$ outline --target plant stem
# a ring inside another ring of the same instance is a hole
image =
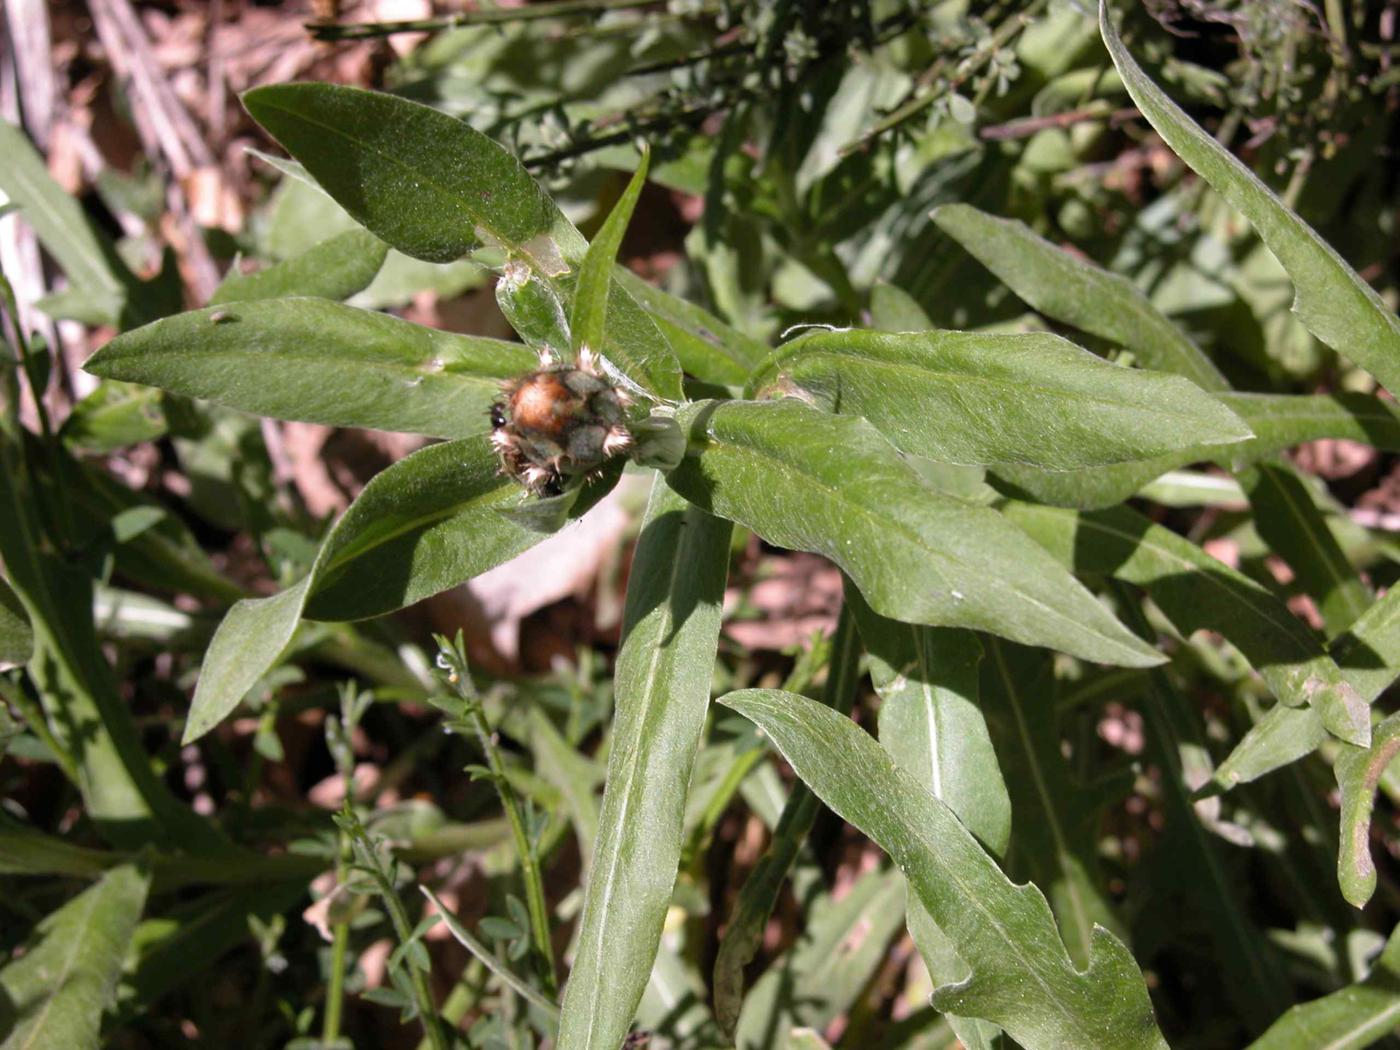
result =
[[[484,8],[443,18],[342,24],[315,22],[306,23],[306,27],[315,39],[323,41],[340,41],[373,38],[409,32],[424,32],[473,26],[531,21],[548,18],[585,16],[614,10],[657,6],[663,0],[555,0],[550,2],[510,8]]]
[[[516,795],[507,778],[494,734],[479,703],[468,702],[468,716],[485,756],[510,826],[521,868],[532,938],[547,988],[552,992],[558,987],[550,929],[549,917],[538,860],[528,835]]]

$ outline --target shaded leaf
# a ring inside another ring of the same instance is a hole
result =
[[[298,296],[317,297],[338,301],[348,298],[368,286],[374,280],[385,260],[389,246],[369,231],[354,229],[333,236],[293,257],[251,274],[240,273],[236,267],[225,277],[209,300],[210,305]]]
[[[1126,948],[1106,930],[1096,930],[1088,971],[1074,970],[1045,899],[1033,886],[1013,886],[950,810],[896,765],[877,743],[842,715],[796,694],[754,689],[729,694],[721,701],[758,723],[798,774],[828,806],[877,842],[904,871],[910,885],[972,971],[969,980],[935,989],[934,1004],[937,1010],[992,1020],[1025,1047],[1091,1048],[1163,1047],[1142,977]]]
[[[327,535],[307,576],[299,584],[270,598],[248,599],[235,605],[218,629],[207,651],[183,737],[186,743],[197,739],[227,716],[278,658],[302,618],[341,620],[364,618],[392,611],[458,584],[505,561],[542,539],[543,535],[507,519],[497,510],[523,502],[523,490],[499,474],[497,459],[484,438],[434,444],[403,459],[375,477]],[[597,499],[597,494],[585,495],[574,508],[580,513]]]
[[[1034,884],[1047,894],[1071,958],[1077,967],[1087,966],[1096,933],[1101,927],[1122,937],[1122,927],[1102,891],[1096,850],[1098,815],[1105,802],[1102,791],[1096,793],[1075,782],[1060,747],[1060,735],[1055,717],[1053,667],[1046,654],[989,639],[982,674],[982,695],[1000,760],[1007,776],[1015,818],[1012,839],[1017,857]]]
[[[109,380],[99,383],[98,387],[76,404],[60,428],[60,436],[70,447],[98,453],[105,453],[145,441],[155,440],[167,433],[168,425],[161,392],[151,388]]]
[[[745,335],[702,308],[652,286],[620,265],[614,272],[614,281],[622,286],[651,317],[670,344],[684,372],[700,380],[726,385],[741,385],[754,367],[770,352],[765,345]]]
[[[755,371],[748,388],[761,392],[798,395],[828,410],[864,416],[901,450],[944,462],[967,464],[1025,464],[1059,471],[1151,458],[1182,448],[1236,443],[1252,436],[1248,428],[1219,401],[1181,377],[1115,366],[1050,333],[990,334],[940,331],[902,334],[848,331],[815,333],[786,343]]]
[[[1240,474],[1241,481],[1249,495],[1257,531],[1273,551],[1292,567],[1302,592],[1316,600],[1328,637],[1336,636],[1352,624],[1371,604],[1371,595],[1329,529],[1299,471],[1283,463],[1263,463]]]
[[[1213,363],[1125,277],[1107,271],[1039,237],[1020,221],[997,218],[964,203],[940,206],[931,213],[932,220],[1038,312],[1128,348],[1146,367],[1185,376],[1205,390],[1224,390],[1229,385]]]
[[[176,315],[117,337],[91,357],[84,367],[96,375],[151,385],[262,415],[336,425],[420,433],[441,437],[465,437],[489,431],[489,405],[500,396],[499,381],[536,367],[534,355],[517,343],[449,333],[321,299],[293,298],[234,303]]]
[[[1169,146],[1250,222],[1265,244],[1287,272],[1295,288],[1294,312],[1314,335],[1373,374],[1391,392],[1400,390],[1400,320],[1345,260],[1222,145],[1203,130],[1143,73],[1123,44],[1111,22],[1107,0],[1100,0],[1099,18],[1102,37],[1132,99]]]
[[[744,525],[778,546],[814,552],[830,558],[852,578],[875,612],[906,622],[982,629],[1029,644],[1058,648],[1100,662],[1146,667],[1162,659],[1114,620],[1089,593],[995,511],[957,501],[931,490],[871,425],[859,417],[832,416],[790,399],[776,402],[702,402],[686,407],[678,418],[691,443],[685,460],[666,477],[673,488],[705,509]]]
[[[716,654],[732,526],[689,506],[657,478],[629,578],[622,644],[615,677],[616,710],[598,835],[588,876],[573,968],[564,994],[557,1047],[614,1050],[626,1036],[648,982],[677,873],[682,841],[687,784],[709,702],[709,685]]]
[[[1291,614],[1284,604],[1261,586],[1208,555],[1196,545],[1125,507],[1085,513],[1013,502],[1005,508],[1006,515],[1074,570],[1109,575],[1144,588],[1183,635],[1199,629],[1216,630],[1243,653],[1281,702],[1290,707],[1314,706],[1328,730],[1345,740],[1364,745],[1370,738],[1369,708],[1310,630]]]
[[[46,1047],[93,1050],[100,1045],[101,1016],[112,1004],[127,948],[145,905],[150,875],[131,864],[111,869],[97,883],[39,922],[27,951],[0,971],[0,1024],[6,1032],[3,1050],[27,1050]]]
[[[1363,981],[1309,1002],[1293,1006],[1259,1039],[1250,1045],[1249,1050],[1291,1050],[1298,1047],[1325,1047],[1329,1050],[1354,1050],[1371,1045],[1391,1033],[1400,1022],[1400,928],[1391,935],[1369,974]]]
[[[18,597],[5,579],[0,576],[0,664],[21,664],[28,661],[33,652],[34,636],[28,615]]]

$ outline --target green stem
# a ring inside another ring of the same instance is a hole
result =
[[[30,729],[52,754],[56,763],[73,785],[81,790],[80,774],[75,758],[55,737],[39,704],[31,700],[22,687],[8,678],[0,677],[0,698],[14,706]]]
[[[537,855],[529,839],[516,795],[507,778],[493,732],[479,703],[468,701],[469,718],[484,754],[509,824],[520,864],[533,943],[540,962],[546,988],[552,992],[557,988],[557,977],[551,937],[549,917]]]

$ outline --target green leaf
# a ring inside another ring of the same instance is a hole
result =
[[[853,588],[848,588],[846,600],[853,608],[869,658],[870,677],[880,697],[879,740],[897,764],[951,809],[965,827],[996,856],[1004,855],[1011,833],[1011,803],[979,702],[978,666],[984,653],[975,633],[907,625],[876,615]],[[936,985],[963,980],[970,972],[915,895],[906,902],[909,930]],[[949,1015],[948,1020],[964,1044],[974,1050],[989,1045],[997,1032],[985,1022]]]
[[[982,629],[1025,643],[1056,648],[1094,661],[1147,667],[1163,659],[1121,626],[1089,593],[993,509],[970,505],[933,491],[868,422],[857,417],[828,415],[792,399],[775,402],[701,402],[686,407],[678,417],[691,442],[685,461],[666,477],[673,488],[705,509],[746,526],[775,545],[823,554],[849,574],[876,613],[906,622]]]
[[[1317,999],[1291,1007],[1262,1037],[1251,1044],[1248,1050],[1291,1050],[1302,1047],[1324,1047],[1328,1050],[1359,1050],[1391,1034],[1400,1022],[1400,930],[1399,926],[1391,935],[1367,977],[1362,981]]]
[[[536,367],[535,356],[519,344],[440,331],[381,314],[310,297],[236,303],[175,315],[115,338],[90,358],[84,368],[100,376],[151,385],[258,414],[287,419],[460,438],[485,433],[489,428],[489,405],[499,397],[499,381]]]
[[[761,393],[796,394],[828,410],[864,416],[903,451],[944,462],[964,464],[1025,464],[1058,471],[1150,458],[1184,448],[1236,443],[1253,436],[1247,427],[1221,403],[1182,377],[1115,366],[1051,334],[988,334],[959,332],[891,333],[848,331],[812,333],[780,347],[754,374],[748,387]]]
[[[1263,463],[1239,475],[1249,495],[1257,531],[1273,551],[1292,568],[1302,591],[1317,602],[1327,635],[1334,638],[1363,614],[1373,599],[1328,527],[1299,471],[1282,463]]]
[[[768,1042],[768,1032],[785,1033],[796,1025],[822,1030],[852,1007],[885,957],[890,940],[901,930],[906,891],[903,878],[897,870],[875,871],[864,873],[838,901],[826,892],[804,906],[805,927],[799,940],[764,972],[745,999],[734,1042],[737,1047],[770,1047],[774,1050],[793,1050],[798,1044],[780,1034]]]
[[[712,984],[716,1018],[722,1031],[733,1041],[744,1003],[744,971],[758,952],[784,882],[789,878],[822,807],[817,798],[805,784],[797,783],[788,794],[774,826],[770,842],[741,887],[729,917],[714,966]],[[859,688],[861,650],[853,605],[843,604],[832,640],[822,702],[843,715],[850,714]],[[801,895],[801,870],[793,875],[794,890]],[[854,595],[854,589],[847,580],[843,590]]]
[[[1042,239],[1020,221],[997,218],[964,203],[940,206],[931,213],[932,220],[1037,311],[1053,319],[1114,342],[1131,351],[1146,367],[1185,376],[1203,389],[1220,391],[1229,385],[1212,362],[1125,277],[1108,272]]]
[[[587,880],[573,969],[564,994],[557,1046],[562,1050],[585,1047],[612,1050],[625,1038],[648,982],[676,877],[682,842],[687,785],[709,701],[732,527],[688,505],[657,478],[629,578],[622,644],[615,677],[616,709],[598,836]]]
[[[1291,614],[1284,604],[1261,586],[1203,552],[1198,546],[1127,508],[1083,513],[1013,502],[1004,509],[1009,518],[1075,571],[1110,575],[1145,589],[1183,636],[1199,629],[1215,630],[1236,646],[1256,669],[1277,698],[1288,707],[1313,706],[1329,731],[1343,739],[1364,745],[1370,736],[1369,708],[1310,630]]]
[[[846,717],[796,694],[753,689],[730,694],[721,701],[760,725],[801,779],[836,813],[876,841],[902,869],[910,885],[971,970],[969,980],[935,989],[933,1004],[938,1010],[993,1021],[1025,1047],[1096,1048],[1164,1047],[1140,972],[1124,946],[1106,930],[1096,930],[1088,970],[1074,970],[1044,897],[1032,886],[1013,886],[948,807],[897,766],[880,746]]]
[[[435,109],[391,95],[326,84],[304,83],[263,86],[242,96],[248,110],[358,222],[404,253],[433,262],[449,262],[482,245],[501,249],[568,307],[587,247],[583,238],[510,153],[465,123]],[[626,293],[608,297],[606,344],[595,349],[638,387],[670,401],[681,397],[680,372],[669,346],[646,315]]]
[[[1285,448],[1308,441],[1326,438],[1343,438],[1364,442],[1388,451],[1400,450],[1400,414],[1392,403],[1367,395],[1349,394],[1304,396],[1224,393],[1217,398],[1254,432],[1254,438],[1228,447],[1197,445],[1153,459],[1074,471],[1050,472],[1023,466],[1001,465],[996,474],[1017,493],[1050,504],[1094,510],[1120,503],[1168,471],[1192,462],[1213,461],[1232,469],[1267,457]]]
[[[33,652],[34,636],[28,615],[18,597],[5,579],[0,576],[0,664],[23,664],[29,660]]]
[[[888,332],[926,332],[934,327],[927,314],[913,297],[898,287],[881,281],[875,284],[870,294],[870,307],[874,328]]]
[[[1356,908],[1363,908],[1374,892],[1377,878],[1369,844],[1376,789],[1387,766],[1400,752],[1400,712],[1390,716],[1375,727],[1369,747],[1344,746],[1334,762],[1334,771],[1341,796],[1341,822],[1338,861],[1338,880],[1344,898]]]
[[[1239,160],[1191,120],[1138,66],[1111,24],[1107,0],[1100,0],[1099,21],[1103,39],[1133,101],[1170,147],[1248,221],[1287,272],[1295,288],[1294,312],[1314,335],[1373,374],[1389,391],[1400,391],[1400,321],[1379,296],[1309,225],[1295,214]]]
[[[101,1045],[100,1032],[103,1012],[112,1005],[125,954],[145,905],[150,875],[131,864],[110,870],[101,880],[40,922],[25,953],[0,970],[0,999],[12,1013],[7,1022],[2,1012],[0,1022],[7,1030],[2,1050],[32,1050],[49,1047],[77,1050],[93,1050]]]
[[[1012,844],[1031,881],[1047,894],[1069,953],[1077,968],[1087,966],[1098,929],[1122,935],[1122,927],[1101,890],[1096,850],[1098,815],[1104,803],[1102,795],[1080,786],[1072,777],[1061,747],[1055,718],[1053,668],[1046,654],[990,640],[982,677],[982,695],[999,756],[1007,774],[1015,816]]]
[[[80,205],[53,180],[42,157],[21,130],[0,119],[0,153],[6,160],[0,167],[0,190],[16,205],[45,248],[64,271],[82,305],[84,316],[93,323],[140,322],[156,315],[149,312],[141,284],[118,257],[112,244],[87,217]]]
[[[300,618],[351,620],[383,614],[443,591],[505,561],[542,539],[542,534],[508,520],[497,510],[522,502],[523,490],[499,474],[498,461],[484,438],[435,444],[403,459],[375,477],[327,535],[307,576],[299,584],[270,598],[247,599],[235,605],[218,628],[207,652],[185,729],[184,742],[193,742],[225,718],[277,659],[291,639]],[[586,494],[576,507],[577,514],[593,502]]]
[[[227,274],[210,299],[209,305],[297,296],[318,297],[337,301],[346,299],[365,288],[372,282],[384,263],[388,250],[387,244],[366,230],[354,229],[333,236],[291,258],[250,274],[240,273],[236,267]]]
[[[621,196],[589,246],[580,269],[571,318],[571,349],[576,356],[584,347],[596,352],[604,346],[607,310],[612,286],[617,254],[646,181],[650,158],[650,149],[643,149],[639,165]]]
[[[145,441],[156,440],[168,432],[168,424],[161,392],[154,389],[107,379],[75,405],[60,429],[60,436],[70,447],[97,453],[105,453]]]
[[[1216,770],[1209,790],[1219,792],[1256,779],[1313,752],[1328,736],[1315,709],[1279,706],[1264,714]],[[1378,600],[1330,647],[1346,679],[1366,703],[1370,704],[1400,676],[1400,588],[1393,588]]]
[[[654,287],[632,272],[620,266],[614,270],[614,282],[622,286],[650,316],[670,344],[684,372],[700,380],[725,385],[742,385],[751,371],[769,352],[766,346],[740,332],[700,307]]]

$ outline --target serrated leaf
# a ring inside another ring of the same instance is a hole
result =
[[[1075,571],[1107,574],[1145,589],[1183,635],[1203,628],[1217,631],[1240,650],[1282,703],[1291,707],[1313,706],[1329,731],[1343,739],[1365,745],[1370,736],[1369,709],[1312,632],[1289,612],[1284,604],[1264,588],[1205,553],[1198,546],[1125,507],[1095,512],[1078,512],[1014,502],[1004,508],[1007,516]]]
[[[685,461],[666,476],[669,484],[692,502],[754,530],[772,544],[826,555],[852,578],[875,612],[904,622],[981,629],[1029,644],[1057,648],[1095,661],[1145,667],[1163,659],[1115,621],[1085,589],[991,508],[970,505],[932,491],[868,422],[855,416],[833,416],[791,399],[775,402],[699,402],[686,407],[677,418],[691,442]]]
[[[535,356],[519,344],[440,331],[381,314],[311,297],[239,302],[178,314],[115,338],[90,358],[84,368],[100,376],[150,385],[262,415],[313,422],[459,438],[489,431],[489,405],[499,397],[499,381],[536,367]]]
[[[1324,1047],[1328,1050],[1359,1050],[1391,1034],[1400,1022],[1400,927],[1391,934],[1371,971],[1363,981],[1314,1000],[1291,1007],[1261,1038],[1250,1044],[1248,1050],[1291,1050],[1302,1047]]]
[[[939,1010],[993,1021],[1026,1048],[1095,1048],[1164,1047],[1140,972],[1126,948],[1106,930],[1096,931],[1088,970],[1073,968],[1044,897],[1032,886],[1014,886],[947,807],[896,765],[880,746],[846,717],[796,694],[754,689],[730,694],[720,701],[759,724],[800,777],[830,808],[877,842],[903,870],[910,885],[973,972],[967,981],[935,989],[934,1005]]]
[[[5,1050],[34,1050],[46,1047],[92,1050],[101,1045],[100,1032],[103,1012],[112,1005],[125,954],[145,905],[150,875],[133,865],[124,865],[108,871],[101,880],[40,922],[27,952],[0,970],[0,992],[14,1020],[1,1047]]]
[[[1250,223],[1293,281],[1295,291],[1294,312],[1314,335],[1373,374],[1389,391],[1400,391],[1400,320],[1351,266],[1306,223],[1289,209],[1251,170],[1202,129],[1143,72],[1123,44],[1111,22],[1107,0],[1100,0],[1099,18],[1102,37],[1134,103],[1171,148]]]
[[[687,784],[709,701],[709,685],[717,647],[732,526],[686,504],[657,478],[629,579],[622,645],[615,678],[616,710],[598,834],[588,875],[573,969],[564,993],[556,1045],[562,1050],[614,1050],[626,1036],[647,985],[677,873],[682,841]]]
[[[1229,385],[1213,363],[1125,277],[1106,271],[1042,239],[1020,221],[997,218],[964,203],[940,206],[931,213],[932,220],[1006,284],[1016,295],[1042,314],[1128,348],[1146,367],[1183,375],[1205,390],[1224,390]]]
[[[272,665],[289,642],[301,618],[345,620],[381,615],[435,594],[502,563],[542,539],[543,535],[507,519],[497,511],[522,501],[521,488],[499,474],[498,460],[483,437],[434,445],[414,453],[377,475],[329,532],[308,575],[295,586],[270,598],[248,599],[236,604],[218,628],[207,652],[184,733],[185,743],[198,739],[225,718]],[[600,495],[587,492],[574,507],[579,514]]]
[[[643,149],[639,165],[621,196],[590,244],[579,271],[571,318],[571,350],[576,354],[585,347],[596,352],[603,348],[606,328],[606,317],[618,252],[646,180],[650,159],[650,149]]]
[[[1189,447],[1234,444],[1252,436],[1248,427],[1216,399],[1181,377],[1116,366],[1050,333],[994,334],[960,332],[890,333],[848,331],[814,333],[785,344],[755,371],[748,389],[803,397],[828,410],[863,416],[903,451],[943,462],[984,465],[1022,464],[1059,471],[1146,459]]]
[[[389,246],[369,231],[354,229],[332,236],[297,255],[251,274],[239,273],[236,268],[225,277],[209,300],[210,305],[298,296],[315,297],[338,301],[348,298],[368,286],[378,273],[386,258]]]
[[[576,271],[587,253],[585,240],[509,152],[465,123],[430,107],[391,95],[326,84],[304,83],[260,87],[242,96],[248,111],[294,155],[325,190],[359,222],[398,250],[429,261],[449,262],[480,246],[498,247],[551,289],[567,309],[575,293]],[[655,396],[672,400],[681,398],[679,367],[651,320],[626,293],[608,297],[606,345],[596,348],[634,383]]]

